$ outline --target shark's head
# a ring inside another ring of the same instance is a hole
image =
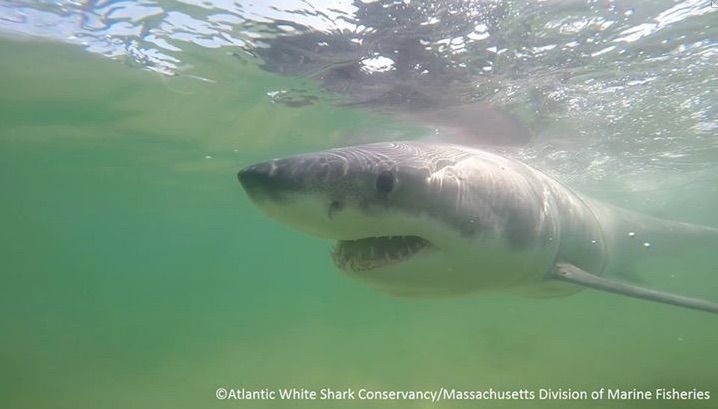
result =
[[[490,174],[472,177],[482,165],[471,151],[456,146],[411,142],[399,143],[381,143],[343,148],[273,160],[249,166],[239,172],[238,179],[253,202],[269,216],[309,234],[336,241],[333,258],[338,268],[351,275],[364,279],[381,290],[402,295],[444,295],[474,291],[483,288],[514,285],[525,279],[526,271],[553,254],[555,250],[546,239],[553,231],[553,226],[536,226],[511,203],[498,203],[511,199],[492,191],[495,187]],[[539,247],[532,244],[540,236],[544,239]],[[493,166],[488,166],[489,173],[496,171]]]

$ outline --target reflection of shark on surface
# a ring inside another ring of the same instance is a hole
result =
[[[428,142],[392,142],[333,149],[255,164],[239,171],[239,180],[252,201],[271,217],[313,235],[338,241],[333,256],[336,265],[348,274],[364,280],[380,290],[399,295],[443,296],[489,290],[509,290],[534,295],[556,295],[569,293],[583,286],[645,299],[718,313],[718,304],[650,289],[616,279],[627,261],[646,253],[646,247],[670,248],[718,239],[718,229],[656,219],[603,204],[574,192],[542,173],[522,163],[488,152],[463,146]]]
[[[317,84],[339,106],[362,109],[433,129],[457,143],[470,140],[470,144],[523,145],[529,142],[541,127],[535,114],[545,106],[537,80],[518,88],[513,93],[532,96],[520,99],[529,106],[516,105],[517,96],[509,103],[490,101],[502,87],[498,84],[514,69],[519,70],[518,62],[502,65],[496,52],[487,50],[498,43],[510,43],[512,34],[501,29],[512,16],[511,5],[444,1],[436,3],[409,4],[380,0],[372,3],[354,2],[356,9],[348,20],[357,31],[320,30],[297,27],[292,33],[262,40],[263,46],[251,49],[263,69],[278,74],[308,79]],[[313,95],[305,95],[301,89],[291,89],[271,97],[274,102],[298,108],[321,100]],[[477,20],[485,32],[493,32],[489,42],[477,42],[466,36],[477,27]],[[444,42],[454,38],[461,38],[465,47],[461,53]],[[551,77],[551,87],[559,85],[563,79]]]

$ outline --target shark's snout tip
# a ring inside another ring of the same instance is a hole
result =
[[[236,176],[238,181],[241,185],[244,185],[244,180],[246,179],[246,175],[249,173],[252,166],[248,166],[248,167],[243,168],[238,171]]]
[[[259,186],[266,185],[271,177],[270,172],[270,167],[263,163],[261,164],[256,164],[248,166],[238,171],[237,176],[238,181],[245,190]]]
[[[302,190],[303,184],[303,180],[302,173],[298,171],[292,173],[291,162],[273,160],[259,163],[248,166],[238,171],[237,176],[238,181],[246,192],[252,196],[263,195],[270,195],[271,196],[282,195],[290,192]]]

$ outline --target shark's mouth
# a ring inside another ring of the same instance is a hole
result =
[[[402,262],[410,258],[425,249],[432,247],[430,242],[418,236],[384,236],[366,238],[355,240],[345,240],[339,241],[332,254],[334,262],[339,269],[350,271],[364,271]]]

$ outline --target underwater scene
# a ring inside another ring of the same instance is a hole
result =
[[[718,104],[718,3],[711,0],[520,0],[430,1],[400,0],[140,0],[0,0],[0,374],[1,408],[463,408],[718,408]]]

